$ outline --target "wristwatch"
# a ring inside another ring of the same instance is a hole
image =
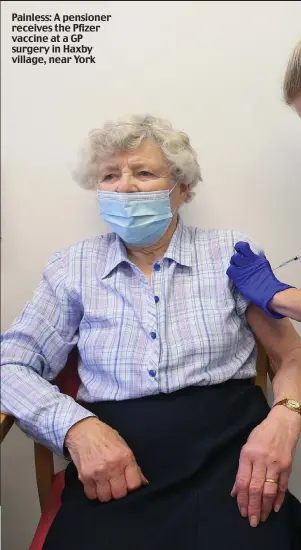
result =
[[[301,407],[300,403],[294,400],[290,399],[284,399],[280,401],[276,403],[275,403],[274,407],[278,405],[282,405],[295,412],[296,412],[301,415]]]

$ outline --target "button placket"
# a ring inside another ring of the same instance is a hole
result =
[[[152,289],[154,293],[154,300],[155,304],[158,304],[160,300],[157,290],[160,286],[161,273],[159,273],[161,270],[161,266],[158,261],[153,264],[154,275],[152,279]],[[154,340],[158,339],[157,338],[157,334],[156,330],[152,330],[150,333],[151,338]],[[155,312],[155,314],[156,328],[158,324],[157,319],[158,315],[158,311],[156,307]]]
[[[159,262],[155,262],[155,264],[153,264],[153,268],[154,272],[158,272],[161,271],[161,266]],[[156,304],[158,304],[160,300],[159,296],[158,296],[157,292],[155,292],[156,289],[154,288],[154,300]],[[157,277],[155,277],[155,281],[153,277],[153,282],[155,282],[156,284]],[[157,287],[159,285],[154,284],[154,287],[156,286]]]
[[[158,383],[158,374],[160,351],[160,345],[158,333],[157,310],[157,305],[159,301],[159,292],[155,292],[155,290],[159,290],[160,286],[161,272],[161,266],[158,261],[153,264],[153,269],[151,289],[152,295],[152,306],[149,310],[151,316],[150,316],[148,324],[150,326],[149,335],[150,340],[149,347],[149,352],[147,362],[147,373],[150,378],[154,380],[155,383]]]

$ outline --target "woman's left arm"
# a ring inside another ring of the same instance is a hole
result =
[[[256,527],[260,521],[265,521],[272,510],[278,511],[283,503],[291,470],[296,447],[301,433],[301,415],[281,405],[273,407],[265,420],[251,432],[247,442],[242,449],[237,475],[231,495],[237,498],[239,508],[243,517],[248,517],[251,525]],[[251,305],[247,310],[246,314],[248,322],[257,338],[263,345],[269,357],[273,371],[275,375],[272,383],[274,396],[273,406],[283,399],[291,399],[301,403],[301,339],[288,319],[276,320],[271,318],[257,306]],[[265,480],[275,480],[276,484]]]

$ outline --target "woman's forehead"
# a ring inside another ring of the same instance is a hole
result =
[[[116,153],[106,158],[102,164],[102,168],[105,169],[119,168],[122,166],[137,166],[147,164],[158,167],[166,167],[167,163],[161,150],[155,143],[149,140],[149,141],[142,144],[137,148],[132,150],[121,152]]]

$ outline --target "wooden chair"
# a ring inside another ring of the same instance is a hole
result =
[[[41,510],[41,517],[39,523],[29,550],[41,550],[51,524],[60,506],[60,500],[62,491],[64,487],[64,469],[55,474],[54,469],[53,455],[50,450],[37,443],[34,443],[34,448],[36,479]],[[78,361],[77,350],[74,350],[70,355],[66,366],[54,382],[59,387],[60,391],[76,399],[76,397],[80,381],[77,370],[77,363]],[[264,394],[267,398],[267,382],[268,376],[272,379],[273,375],[269,360],[263,347],[257,341],[257,374],[255,383],[261,387]],[[7,415],[1,414],[1,444],[14,422],[14,418]]]

